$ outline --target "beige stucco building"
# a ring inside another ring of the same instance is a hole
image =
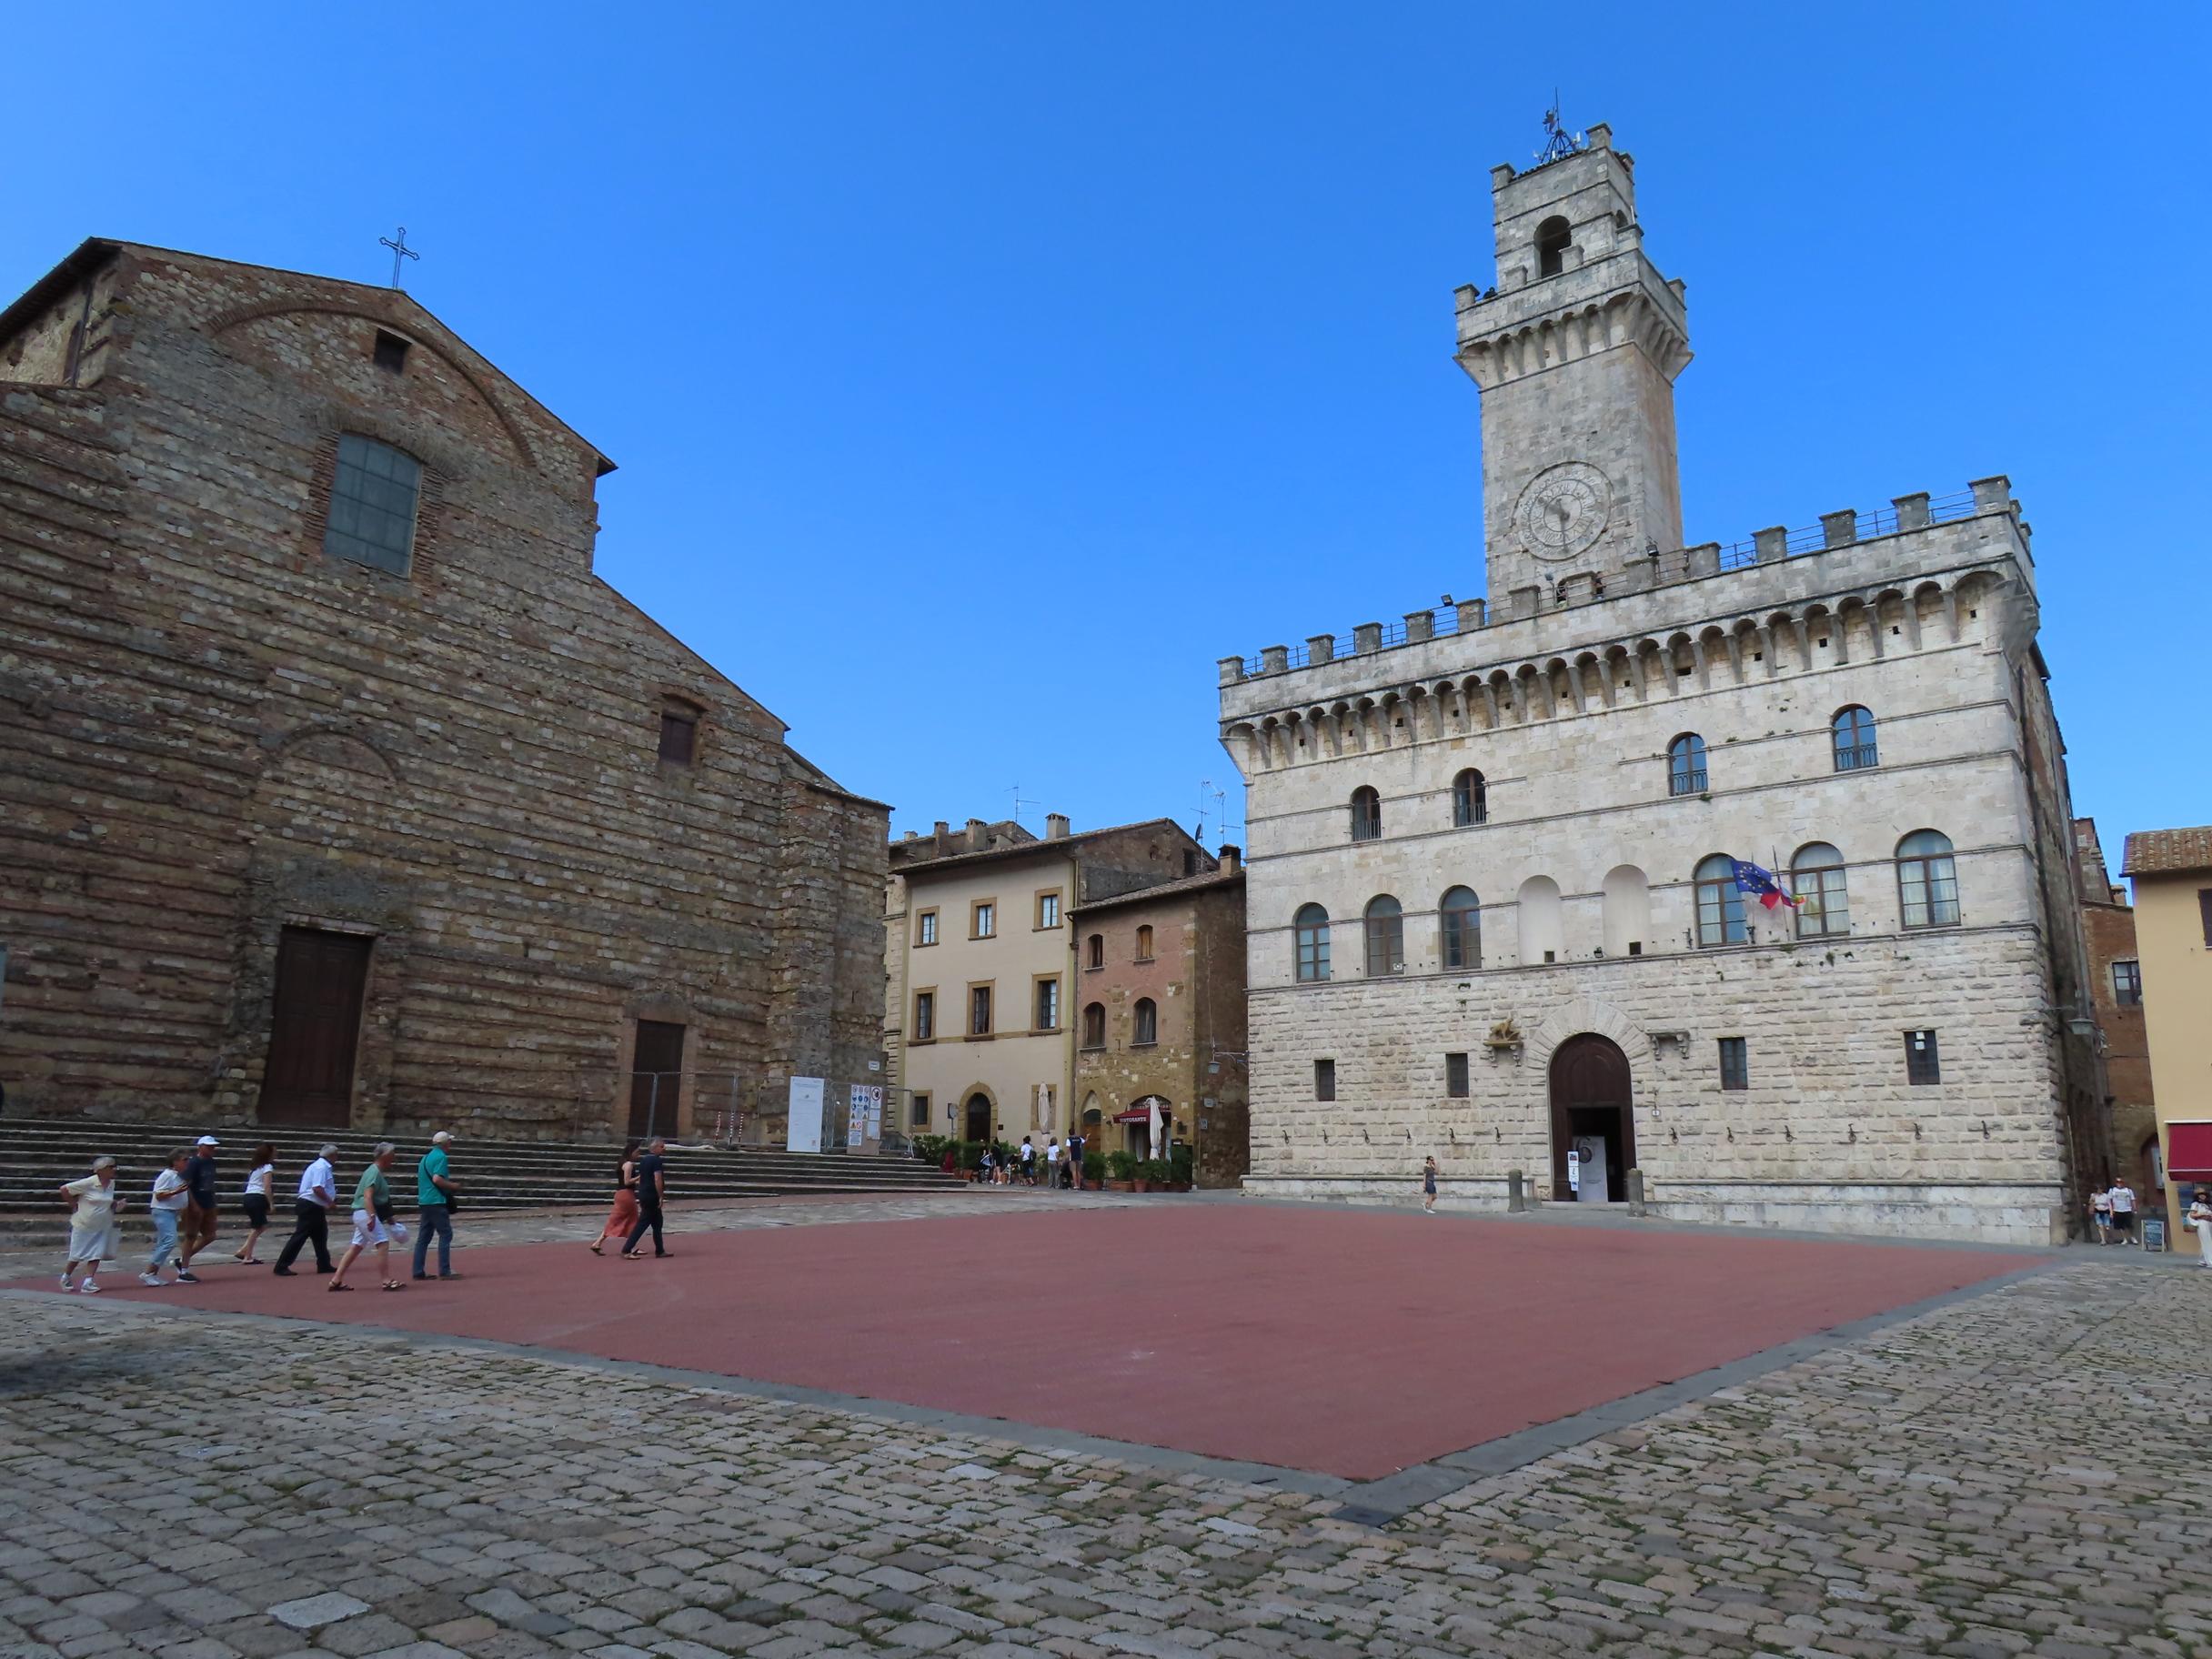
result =
[[[2165,1207],[2171,1249],[2196,1254],[2198,1239],[2179,1224],[2194,1193],[2212,1188],[2212,827],[2132,833],[2127,838],[2124,876],[2133,882],[2136,938],[2140,964],[2140,986],[2163,1161]]]
[[[1068,1009],[1072,962],[1068,913],[1081,902],[1212,869],[1212,862],[1188,833],[1168,819],[1074,834],[1064,816],[1050,815],[1041,839],[1014,822],[972,819],[957,834],[941,820],[928,837],[913,832],[890,844],[886,910],[886,1049],[890,1077],[886,1115],[906,1136],[934,1133],[971,1141],[1045,1141],[1069,1133],[1074,1048]]]
[[[2001,476],[1951,497],[1822,514],[1817,528],[1684,546],[1675,469],[1673,382],[1691,359],[1684,285],[1662,276],[1644,249],[1632,161],[1599,126],[1584,146],[1525,172],[1493,170],[1497,286],[1458,292],[1459,363],[1481,390],[1489,596],[1221,660],[1221,738],[1247,780],[1252,1168],[1245,1185],[1284,1195],[1409,1194],[1424,1152],[1440,1159],[1447,1203],[1499,1205],[1518,1170],[1543,1198],[1621,1201],[1635,1171],[1663,1215],[2023,1242],[2066,1238],[2109,1152],[2061,740],[2046,683],[2029,528]],[[1805,905],[1765,908],[1753,864]]]

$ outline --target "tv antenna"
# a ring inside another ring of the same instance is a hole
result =
[[[1021,797],[1020,793],[1021,787],[1018,782],[1010,786],[1010,792],[1012,798],[1013,808],[1012,819],[1018,825],[1021,823],[1021,808],[1041,803]]]

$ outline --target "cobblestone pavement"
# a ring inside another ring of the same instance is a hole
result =
[[[2085,1261],[1970,1300],[1462,1491],[1381,1531],[1331,1517],[1329,1501],[810,1406],[785,1404],[503,1352],[417,1348],[401,1335],[18,1293],[0,1304],[0,1654],[481,1655],[786,1659],[840,1647],[895,1654],[1262,1655],[1826,1654],[2002,1655],[2212,1654],[2212,1286],[2194,1273]],[[1389,1410],[1389,1357],[1377,1355],[1375,1391],[1345,1411]],[[1543,1363],[1507,1346],[1500,1363]]]

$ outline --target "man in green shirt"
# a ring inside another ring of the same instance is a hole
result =
[[[403,1290],[406,1286],[389,1276],[388,1253],[390,1237],[382,1215],[391,1208],[387,1172],[397,1151],[391,1142],[380,1142],[358,1181],[353,1199],[353,1233],[351,1242],[327,1287],[331,1292],[351,1291],[344,1277],[365,1248],[373,1246],[377,1257],[379,1272],[384,1275],[382,1288],[387,1291]]]
[[[447,1173],[449,1132],[439,1131],[432,1138],[432,1146],[417,1163],[418,1226],[413,1256],[413,1279],[427,1279],[427,1252],[434,1231],[438,1242],[438,1279],[447,1280],[460,1277],[450,1269],[451,1225],[451,1196],[456,1189]]]

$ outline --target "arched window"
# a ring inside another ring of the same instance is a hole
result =
[[[1564,255],[1572,241],[1572,227],[1563,216],[1553,216],[1543,222],[1536,229],[1535,248],[1538,263],[1537,276],[1543,277],[1561,274],[1564,267]]]
[[[1728,856],[1715,854],[1701,861],[1694,870],[1697,944],[1702,948],[1744,942],[1747,938],[1743,894],[1736,884],[1734,862]]]
[[[1317,904],[1307,904],[1297,911],[1294,920],[1297,980],[1303,982],[1325,981],[1330,979],[1330,920],[1324,908]]]
[[[1904,838],[1898,845],[1896,855],[1903,925],[1907,929],[1955,925],[1961,920],[1952,843],[1946,836],[1931,830],[1921,830]]]
[[[1396,975],[1404,971],[1403,929],[1402,905],[1387,893],[1372,899],[1365,910],[1365,973],[1371,977]]]
[[[1454,779],[1453,789],[1453,822],[1456,828],[1484,823],[1487,814],[1485,781],[1481,771],[1470,769],[1460,772]]]
[[[1382,830],[1379,792],[1374,788],[1362,786],[1353,791],[1351,800],[1352,840],[1356,842],[1379,839]]]
[[[1093,1002],[1087,1005],[1083,1010],[1082,1046],[1087,1049],[1103,1049],[1106,1040],[1106,1010],[1102,1003]]]
[[[1138,960],[1150,960],[1153,955],[1153,929],[1150,924],[1139,926],[1136,931],[1134,959]]]
[[[1801,939],[1849,934],[1849,923],[1845,862],[1838,850],[1827,843],[1815,842],[1801,848],[1793,858],[1791,868],[1793,894],[1802,901],[1796,912],[1796,936]]]
[[[1094,969],[1101,968],[1104,964],[1104,942],[1102,935],[1093,933],[1088,940],[1088,967]]]
[[[1158,1021],[1156,1002],[1150,999],[1139,999],[1134,1005],[1132,1046],[1144,1046],[1156,1044],[1158,1041]]]
[[[1874,716],[1864,707],[1854,705],[1839,710],[1833,719],[1834,765],[1836,771],[1872,768],[1879,763]]]
[[[1446,891],[1440,903],[1440,933],[1443,968],[1449,970],[1475,970],[1482,966],[1479,897],[1470,889],[1459,885]]]
[[[1702,793],[1706,789],[1708,779],[1705,742],[1696,733],[1684,733],[1673,739],[1668,748],[1670,796],[1684,796]]]

